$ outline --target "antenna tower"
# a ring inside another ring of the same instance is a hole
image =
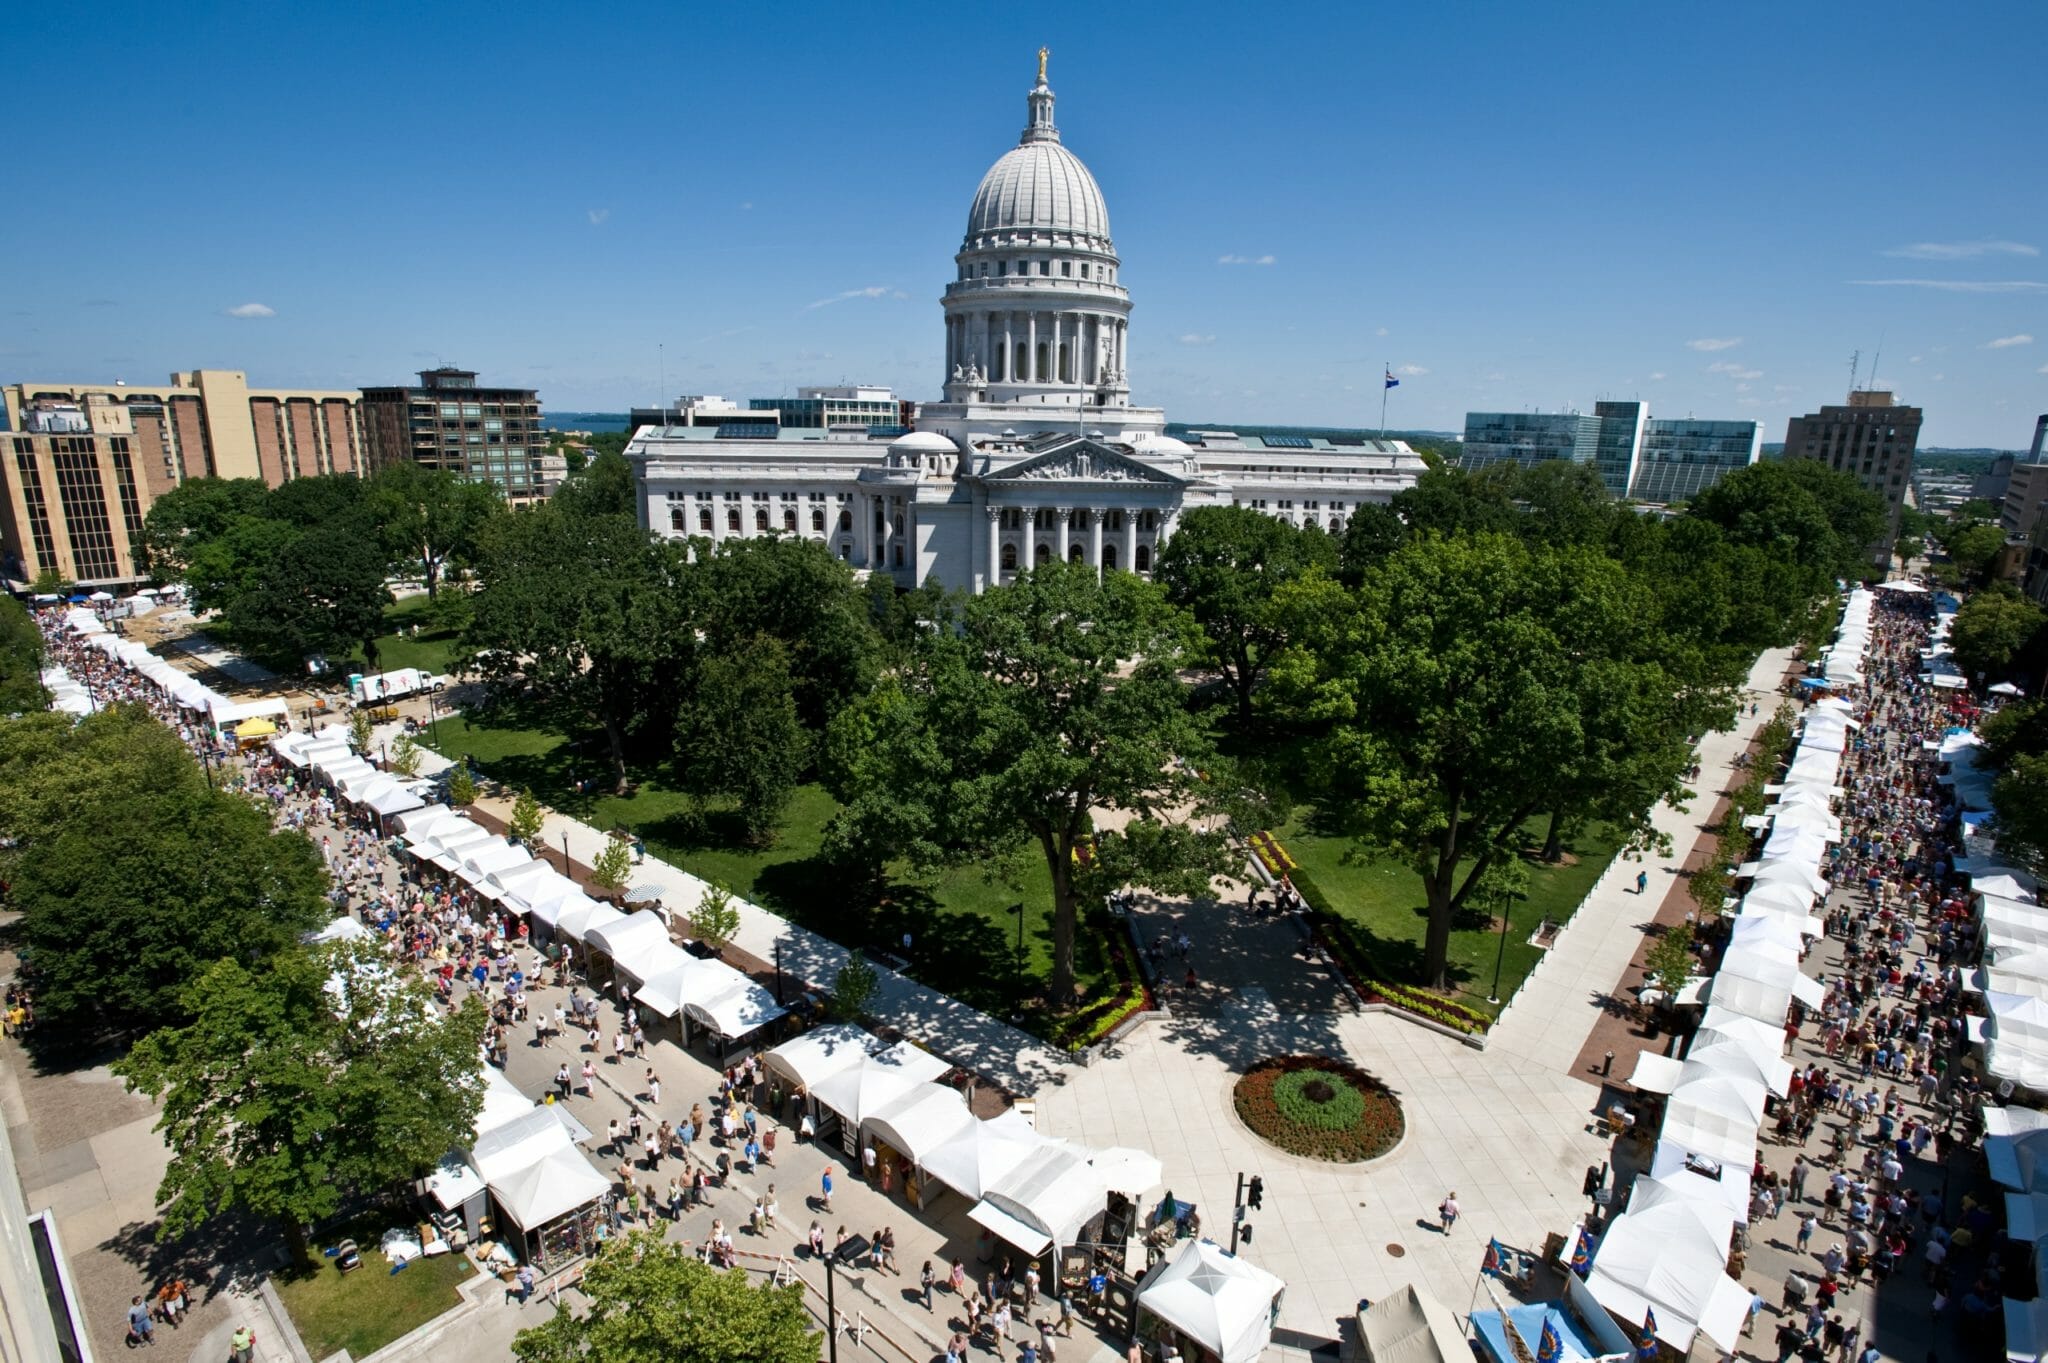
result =
[[[1853,394],[1856,390],[1857,376],[1860,366],[1860,350],[1852,351],[1850,366],[1850,380],[1849,391]]]

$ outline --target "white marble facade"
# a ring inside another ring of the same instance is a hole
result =
[[[1225,431],[1166,437],[1163,410],[1130,406],[1126,359],[1130,310],[1101,192],[1083,163],[1061,144],[1042,55],[1023,136],[983,177],[945,297],[944,400],[920,407],[914,432],[892,438],[794,428],[727,436],[714,427],[642,427],[629,445],[645,525],[662,534],[714,539],[786,533],[825,542],[836,556],[914,587],[930,580],[977,592],[1012,577],[1020,567],[1064,558],[1108,570],[1146,571],[1186,508],[1235,502],[1338,532],[1357,505],[1386,501],[1413,482],[1423,462],[1400,441],[1240,437]]]

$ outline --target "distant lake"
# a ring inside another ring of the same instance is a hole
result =
[[[627,431],[628,414],[622,413],[551,411],[543,410],[543,422],[545,429],[588,431],[592,433],[615,433]]]

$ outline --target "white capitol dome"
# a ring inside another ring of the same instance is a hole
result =
[[[1093,176],[1077,156],[1054,140],[1027,140],[1000,157],[983,178],[973,200],[967,230],[968,240],[1019,229],[1072,235],[1109,249],[1110,231],[1105,201]]]
[[[1046,83],[1042,62],[1038,82],[1029,95],[1030,120],[1017,145],[997,160],[982,179],[973,200],[965,237],[968,250],[1020,233],[1072,236],[1072,244],[1111,253],[1109,220],[1103,195],[1084,162],[1063,146],[1053,118],[1054,95]]]

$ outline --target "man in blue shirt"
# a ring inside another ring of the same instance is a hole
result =
[[[130,1334],[142,1343],[153,1344],[153,1323],[149,1309],[141,1296],[135,1296],[128,1311],[128,1317]]]

